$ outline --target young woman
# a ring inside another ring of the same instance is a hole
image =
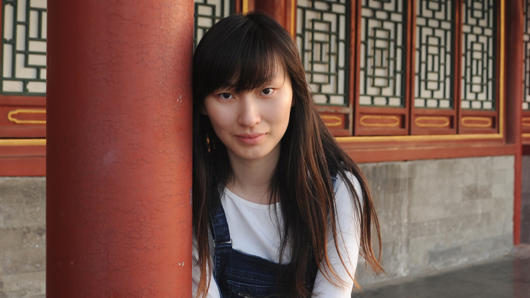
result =
[[[296,47],[288,33],[272,19],[260,14],[233,15],[220,21],[207,32],[196,49],[193,61],[194,162],[193,207],[194,246],[193,257],[193,290],[196,297],[350,297],[353,284],[358,255],[363,256],[376,272],[382,269],[372,249],[372,227],[375,231],[380,248],[380,234],[376,213],[366,182],[357,166],[339,147],[315,111],[303,68]]]

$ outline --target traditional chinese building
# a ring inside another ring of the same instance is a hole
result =
[[[319,113],[340,144],[360,164],[370,183],[382,225],[384,275],[375,277],[362,266],[357,267],[360,285],[422,274],[499,257],[510,252],[514,245],[530,242],[530,1],[412,0],[167,0],[151,1],[1,0],[0,91],[0,296],[27,297],[45,294],[45,275],[47,271],[47,292],[54,297],[71,297],[83,287],[89,297],[189,296],[191,281],[191,224],[190,203],[191,169],[191,111],[190,70],[193,45],[218,20],[231,14],[261,11],[273,16],[296,40]]]

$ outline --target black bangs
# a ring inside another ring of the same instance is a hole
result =
[[[281,39],[276,33],[280,31],[280,35],[286,35],[283,29],[278,24],[267,19],[261,20],[262,16],[257,14],[248,16],[235,15],[222,20],[208,31],[199,44],[194,55],[193,78],[193,86],[194,98],[201,101],[210,93],[221,88],[229,88],[237,92],[245,90],[250,90],[261,86],[270,81],[274,75],[277,67],[285,67],[284,62],[280,57],[284,58]],[[260,18],[259,22],[255,22],[254,18]]]

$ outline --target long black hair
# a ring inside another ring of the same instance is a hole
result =
[[[337,247],[336,215],[332,177],[337,176],[345,182],[354,199],[354,204],[359,212],[358,220],[361,228],[360,240],[361,254],[375,271],[383,271],[372,248],[372,229],[374,227],[380,252],[381,246],[380,231],[376,213],[366,181],[356,164],[338,145],[321,120],[313,105],[312,97],[305,77],[305,73],[295,44],[287,32],[277,23],[266,15],[254,14],[234,15],[221,20],[205,34],[195,51],[193,61],[193,140],[194,148],[193,163],[193,226],[198,245],[199,263],[201,274],[197,295],[206,295],[209,286],[210,254],[208,240],[209,219],[208,213],[220,200],[220,186],[225,186],[232,173],[226,148],[214,133],[208,117],[202,113],[205,97],[216,90],[227,87],[236,91],[249,90],[259,87],[271,79],[277,63],[281,63],[291,82],[293,93],[293,100],[288,127],[281,141],[280,156],[270,184],[270,199],[277,199],[281,205],[283,227],[280,251],[280,260],[286,248],[290,247],[292,259],[289,265],[292,280],[290,292],[294,298],[310,296],[304,285],[305,275],[309,265],[310,258],[314,258],[324,276],[335,284],[339,283],[338,277],[331,267],[327,256],[326,243],[327,235],[332,232]],[[362,190],[362,203],[347,175],[349,171],[359,180]]]

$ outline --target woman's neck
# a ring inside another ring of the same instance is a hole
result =
[[[227,186],[232,192],[249,201],[261,204],[269,204],[270,192],[270,182],[279,159],[280,147],[279,145],[275,148],[267,155],[262,158],[253,160],[245,160],[229,154],[229,157],[233,175],[228,182]]]

